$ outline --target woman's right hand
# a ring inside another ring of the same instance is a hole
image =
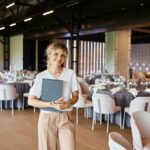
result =
[[[64,98],[62,97],[57,100],[53,102],[51,102],[52,107],[58,110],[62,110],[68,108],[68,102],[64,101]]]

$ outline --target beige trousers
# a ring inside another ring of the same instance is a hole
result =
[[[64,150],[75,150],[75,127],[71,117],[71,112],[67,112],[57,113],[53,112],[51,113],[47,113],[41,112],[39,117],[38,126],[38,150],[59,150],[57,149]]]

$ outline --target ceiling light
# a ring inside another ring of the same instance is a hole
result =
[[[25,19],[24,22],[26,22],[32,20],[31,16],[30,18]]]
[[[44,13],[43,12],[43,16],[50,14],[51,14],[55,11],[52,10],[50,11],[48,11]]]
[[[124,11],[124,10],[127,8],[123,7],[120,9]]]
[[[140,3],[141,8],[143,5],[144,7],[144,3]]]
[[[7,4],[6,8],[10,8],[11,7],[16,4],[14,3],[12,3],[8,5]]]
[[[0,30],[4,30],[6,28],[4,27],[0,27]]]
[[[76,2],[68,4],[68,5],[65,6],[67,7],[71,7],[80,3],[81,2],[77,1]]]
[[[9,25],[11,27],[16,25],[16,23],[13,23]]]

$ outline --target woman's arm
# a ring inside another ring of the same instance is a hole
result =
[[[47,102],[39,100],[36,96],[29,96],[28,101],[28,105],[40,108],[52,107],[53,106],[51,102]]]
[[[52,102],[52,106],[57,109],[59,110],[63,110],[64,109],[69,108],[78,101],[78,91],[74,91],[72,94],[72,98],[68,101],[63,100],[65,99],[60,99],[56,101]]]
[[[52,107],[59,110],[62,110],[70,107],[78,101],[78,91],[74,91],[72,94],[72,98],[68,101],[66,102],[61,98],[53,102],[47,102],[39,100],[36,96],[29,96],[28,100],[28,104],[31,106],[37,107],[39,108],[43,108]],[[59,102],[60,100],[60,104]]]
[[[75,104],[78,100],[78,91],[74,91],[72,94],[72,98],[68,101],[68,104],[71,105]]]

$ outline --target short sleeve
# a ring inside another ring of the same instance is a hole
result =
[[[41,96],[42,84],[42,79],[38,74],[35,79],[34,83],[29,92],[29,95],[36,96],[38,98],[42,97]]]
[[[72,81],[71,88],[72,92],[77,91],[78,91],[78,83],[76,74],[75,74],[73,70],[72,77]]]

